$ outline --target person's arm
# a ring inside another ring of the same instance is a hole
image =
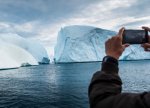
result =
[[[122,83],[120,78],[118,74],[118,60],[121,55],[125,49],[125,48],[129,46],[128,44],[122,45],[122,34],[124,29],[121,29],[118,34],[118,35],[113,37],[106,42],[105,45],[106,55],[110,57],[106,57],[103,59],[101,71],[96,72],[93,76],[91,83],[89,87],[89,96],[90,108],[150,108],[150,103],[149,105],[150,98],[150,94],[145,92],[145,93],[140,94],[130,93],[121,93]]]
[[[89,95],[90,107],[92,108],[96,108],[97,105],[98,107],[100,103],[101,105],[102,106],[100,107],[108,105],[107,106],[111,108],[112,105],[111,105],[113,100],[112,99],[110,100],[109,98],[116,95],[121,93],[121,87],[122,83],[120,77],[118,75],[118,61],[115,59],[111,57],[107,56],[108,57],[104,57],[102,65],[102,67],[101,71],[96,72],[93,76],[91,83],[89,87]],[[113,59],[114,59],[114,61],[110,60]],[[107,59],[106,61],[104,60]],[[105,103],[106,105],[104,105]]]
[[[121,93],[122,85],[121,79],[120,78],[118,74],[118,67],[117,63],[111,62],[112,61],[107,61],[102,63],[102,67],[101,71],[96,72],[93,76],[91,83],[89,87],[89,96],[90,108],[150,108],[150,93],[145,92],[140,94],[132,93]]]

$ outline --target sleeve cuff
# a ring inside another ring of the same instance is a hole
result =
[[[110,62],[107,61],[102,63],[102,67],[101,70],[107,73],[111,73],[109,74],[113,73],[111,74],[115,73],[113,74],[118,74],[119,69],[118,66],[118,61],[117,63],[113,62],[108,61]]]

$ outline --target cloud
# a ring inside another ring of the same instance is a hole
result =
[[[126,16],[135,17],[136,18],[148,16],[150,15],[149,12],[150,14],[149,0],[135,0],[135,1],[130,7],[126,8],[118,8],[111,11],[116,15],[120,17],[123,16],[121,17]]]
[[[5,21],[9,22],[22,23],[29,22],[27,21],[39,20],[47,22],[51,22],[51,23],[68,17],[76,12],[81,10],[85,7],[92,2],[92,3],[98,1],[96,0],[92,0],[94,1],[88,0],[58,0],[60,1],[52,0],[6,0],[4,1],[0,1],[0,12],[1,16],[0,17],[0,21]]]
[[[40,41],[46,48],[50,54],[51,55],[53,55],[54,46],[55,46],[57,39],[57,34],[61,27],[67,26],[70,25],[89,25],[103,28],[107,29],[118,30],[120,27],[125,26],[131,28],[136,28],[142,25],[148,25],[150,21],[150,13],[149,0],[93,0],[58,0],[60,1],[52,0],[1,0],[0,3],[0,33],[4,32],[7,33],[11,32],[12,33],[16,33],[22,36],[23,37]]]
[[[150,18],[150,16],[146,17],[141,17],[137,18],[131,17],[129,18],[124,22],[120,25],[117,25],[117,29],[119,27],[125,26],[123,27],[136,28],[138,27],[141,28],[141,26],[149,26]]]

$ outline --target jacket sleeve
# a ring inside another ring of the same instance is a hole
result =
[[[150,108],[150,93],[146,92],[140,94],[134,93],[121,93],[122,87],[122,82],[118,74],[118,65],[114,63],[106,62],[104,63],[102,63],[102,67],[101,71],[96,72],[93,76],[91,83],[89,87],[89,96],[90,108]]]

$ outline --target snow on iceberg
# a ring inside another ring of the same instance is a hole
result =
[[[38,62],[39,63],[46,64],[50,62],[48,55],[45,49],[41,44],[40,46],[40,43],[33,41],[25,39],[16,34],[8,33],[6,34],[0,34],[0,39],[4,42],[10,43],[20,47],[25,50],[29,52]]]
[[[112,36],[116,35],[116,32],[99,28],[88,26],[79,26],[75,25],[77,26],[69,26],[62,28],[58,34],[57,41],[57,43],[55,47],[54,61],[57,63],[76,62],[85,62],[98,61],[102,61],[102,59],[105,55],[105,41]],[[126,50],[120,58],[120,60],[129,60],[146,59],[150,59],[150,53],[144,52],[142,48],[138,45],[131,45],[130,47],[126,49]]]
[[[30,53],[23,49],[15,45],[13,45],[8,43],[4,43],[4,42],[0,40],[0,56],[1,54],[0,58],[1,62],[0,63],[0,69],[16,68],[21,67],[19,66],[24,66],[25,64],[32,65],[38,65],[38,62],[36,60]]]

